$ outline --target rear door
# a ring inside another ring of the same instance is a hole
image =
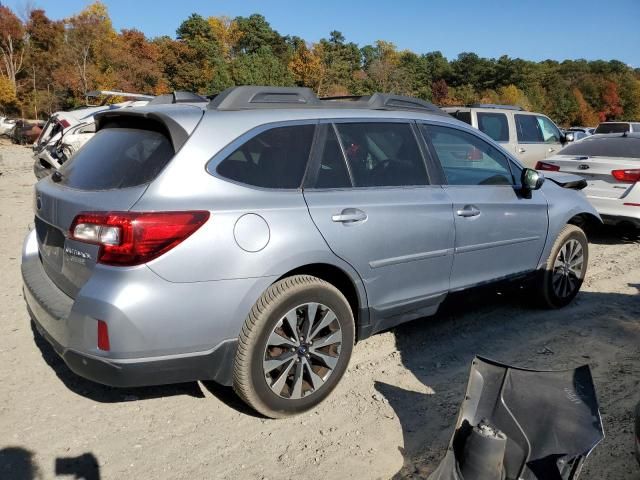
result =
[[[442,167],[447,184],[444,188],[453,201],[453,210],[455,221],[455,249],[450,289],[455,290],[534,270],[537,266],[546,239],[547,229],[547,203],[542,193],[534,190],[528,198],[520,194],[520,189],[509,160],[502,152],[472,132],[450,126],[423,124],[421,128],[432,151]]]
[[[334,125],[327,123],[322,125],[316,154],[312,163],[313,169],[304,192],[312,219],[335,254],[352,265],[363,279],[369,303],[378,329],[386,328],[406,320],[432,313],[448,290],[453,254],[454,231],[450,199],[440,186],[429,185],[425,164],[413,122],[387,120],[383,121],[340,121]]]

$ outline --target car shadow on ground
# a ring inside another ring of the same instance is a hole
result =
[[[588,230],[588,238],[590,243],[602,245],[627,244],[640,244],[640,229],[627,226],[623,226],[601,225],[601,226]]]
[[[11,446],[0,449],[0,478],[4,479],[19,480],[38,480],[44,478],[52,478],[47,472],[42,472],[34,458],[34,453],[27,449],[20,447]],[[55,476],[62,476],[87,480],[100,480],[100,468],[97,460],[94,454],[90,453],[85,453],[76,457],[58,457],[55,461]]]
[[[32,321],[31,327],[36,345],[40,351],[44,360],[68,389],[77,394],[101,403],[112,403],[133,401],[180,395],[185,395],[197,398],[206,398],[197,382],[192,382],[158,386],[130,388],[118,388],[102,385],[83,378],[72,372],[49,343],[41,336]]]
[[[403,432],[403,447],[398,447],[404,459],[403,467],[393,479],[426,478],[443,458],[450,440],[465,391],[472,359],[478,355],[503,363],[526,368],[561,370],[601,361],[597,358],[592,358],[584,340],[602,332],[607,340],[631,343],[640,341],[636,332],[630,333],[629,324],[640,318],[640,284],[627,284],[639,290],[636,294],[581,292],[571,304],[563,309],[553,311],[538,309],[530,305],[526,292],[487,287],[451,295],[443,304],[435,316],[408,323],[393,330],[403,366],[434,393],[428,394],[377,381],[373,387],[384,396],[396,413]],[[571,354],[555,355],[554,348],[564,343],[564,350],[571,350]]]

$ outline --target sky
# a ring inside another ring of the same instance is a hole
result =
[[[386,2],[355,0],[286,1],[282,0],[171,0],[104,0],[116,29],[137,28],[150,37],[164,35],[175,36],[175,30],[192,12],[205,16],[245,16],[260,12],[281,35],[296,35],[314,43],[334,30],[341,31],[346,39],[362,46],[381,39],[393,42],[400,49],[408,49],[418,53],[440,50],[450,60],[462,52],[474,52],[483,57],[497,57],[504,55],[538,61],[546,59],[616,59],[640,69],[640,0],[593,1],[585,0],[566,2],[555,0],[447,0],[399,0]],[[0,0],[1,3],[19,11],[28,3],[45,10],[50,18],[60,19],[76,13],[90,2],[86,0]]]

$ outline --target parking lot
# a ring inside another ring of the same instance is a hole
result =
[[[228,389],[206,382],[121,390],[100,386],[73,375],[41,337],[34,336],[21,294],[20,247],[32,220],[32,188],[34,180],[30,150],[0,139],[0,259],[0,299],[0,478],[52,478],[59,474],[76,474],[76,478],[348,478],[426,478],[443,456],[453,430],[459,404],[463,397],[471,360],[476,354],[518,366],[539,369],[565,369],[588,363],[592,368],[606,436],[585,465],[584,478],[637,479],[640,475],[633,453],[633,407],[640,397],[640,242],[615,230],[602,229],[592,234],[589,270],[581,292],[570,306],[553,312],[530,307],[524,294],[487,290],[455,296],[435,317],[418,320],[357,344],[346,376],[331,397],[312,412],[286,420],[266,420],[255,415]]]

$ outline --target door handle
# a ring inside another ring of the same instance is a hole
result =
[[[472,217],[477,216],[481,213],[479,209],[476,207],[472,205],[466,205],[463,209],[457,210],[456,213],[458,216],[465,217]]]
[[[527,150],[523,148],[519,148],[518,151],[520,153],[525,153],[526,151]]]
[[[336,214],[332,215],[332,222],[349,223],[362,222],[368,218],[365,212],[358,209],[352,208],[347,208],[342,210],[340,214]]]
[[[550,147],[548,150],[549,153],[554,152],[555,152],[555,149]]]

